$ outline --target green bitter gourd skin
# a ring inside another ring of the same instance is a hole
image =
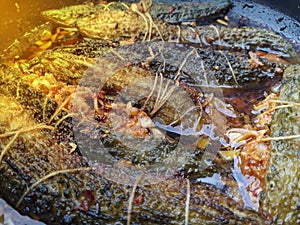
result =
[[[276,140],[272,141],[272,149],[266,181],[266,188],[262,196],[262,209],[269,214],[276,224],[299,224],[300,220],[300,172],[299,168],[300,152],[300,137],[287,140]],[[300,113],[300,109],[299,105],[289,107],[280,109],[278,109],[275,114],[271,126],[272,136],[275,137],[299,135],[300,131],[300,122],[299,117]],[[291,102],[300,103],[300,65],[292,65],[285,70],[284,77],[279,100]]]

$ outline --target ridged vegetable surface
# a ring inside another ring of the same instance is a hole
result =
[[[279,99],[281,101],[285,101],[298,104],[286,108],[278,109],[275,114],[273,119],[271,128],[273,137],[282,137],[298,135],[298,138],[293,138],[285,140],[280,140],[272,141],[272,149],[267,176],[267,182],[266,189],[263,195],[262,202],[262,209],[269,213],[273,220],[278,224],[299,224],[300,220],[300,168],[299,164],[300,156],[300,141],[299,137],[300,131],[300,119],[299,121],[300,109],[299,105],[300,101],[300,65],[293,65],[286,69]]]

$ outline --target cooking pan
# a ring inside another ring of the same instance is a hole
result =
[[[234,21],[235,25],[256,26],[272,30],[279,34],[291,43],[294,47],[299,57],[300,53],[300,4],[298,0],[274,1],[269,0],[261,1],[263,0],[251,1],[233,1],[233,6],[228,13],[229,17],[237,18]],[[9,13],[5,13],[0,16],[0,21],[3,25],[0,31],[0,49],[5,49],[16,38],[20,37],[23,33],[44,22],[44,19],[40,16],[40,12],[47,9],[58,8],[68,5],[78,4],[85,1],[69,1],[43,1],[43,3],[36,1],[27,2],[25,1],[20,1],[17,3],[14,1],[9,2],[14,5]],[[0,223],[15,224],[43,224],[42,222],[38,222],[27,217],[21,215],[7,204],[3,199],[0,199]],[[95,212],[86,210],[82,204],[84,204],[89,201],[93,201],[93,196],[88,190],[83,197],[83,203],[80,203],[79,209],[86,215],[90,213],[92,217],[109,221],[109,215],[104,214],[100,216]],[[72,223],[72,214],[64,216],[64,221]],[[141,204],[141,198],[135,198],[135,204]],[[105,195],[110,195],[109,191],[103,190]],[[3,197],[9,203],[9,197]],[[29,195],[27,201],[33,201]],[[22,213],[26,213],[26,209],[22,208]],[[14,27],[14,32],[7,32]],[[190,184],[185,184],[179,187],[184,187]],[[47,221],[51,225],[51,218]],[[86,224],[93,223],[87,220]],[[176,135],[175,131],[169,131]],[[183,190],[182,195],[187,194]],[[64,194],[68,197],[68,192]],[[224,219],[224,223],[229,222]],[[123,222],[127,220],[123,218]],[[9,165],[12,167],[15,165]],[[53,192],[53,195],[57,194]]]

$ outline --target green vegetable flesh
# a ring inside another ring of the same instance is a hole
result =
[[[232,5],[231,0],[215,0],[211,1],[201,1],[195,2],[165,3],[153,3],[153,4],[150,10],[150,14],[156,18],[169,23],[193,22],[199,21],[219,16],[226,12]]]
[[[272,149],[267,177],[266,189],[262,197],[262,210],[265,210],[277,224],[299,224],[300,220],[300,190],[299,186],[300,182],[300,169],[299,165],[300,155],[300,137],[292,139],[272,141]],[[282,137],[300,134],[300,122],[299,118],[300,112],[300,107],[299,105],[277,110],[272,121],[271,129],[273,137]],[[280,95],[279,100],[291,102],[300,103],[300,65],[293,65],[286,69]]]

